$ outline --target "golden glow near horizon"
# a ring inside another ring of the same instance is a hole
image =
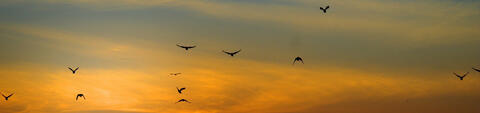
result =
[[[480,2],[464,0],[415,1],[373,0],[344,0],[340,1],[326,0],[245,0],[241,1],[219,0],[47,0],[26,1],[6,0],[0,3],[0,92],[4,94],[16,93],[7,101],[0,99],[0,113],[107,113],[475,113],[480,112],[480,73],[473,71],[472,67],[480,67],[480,55],[478,51],[480,38]],[[177,43],[198,46],[187,51],[176,46]],[[242,49],[234,58],[225,54],[221,50],[234,51]],[[293,59],[300,55],[306,63],[292,65]],[[451,73],[471,73],[461,81]],[[77,93],[85,93],[86,100],[74,100]],[[325,15],[318,7],[328,5],[332,6]],[[183,94],[178,94],[175,87],[187,87]],[[181,98],[187,99],[193,103],[174,103]],[[68,67],[80,67],[76,74],[72,74]],[[168,75],[177,72],[183,73],[177,76]]]

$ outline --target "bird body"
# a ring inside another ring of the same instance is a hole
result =
[[[183,102],[192,103],[188,101],[189,100],[183,99],[178,100],[176,103]]]
[[[235,55],[241,51],[241,48],[240,50],[233,52],[228,52],[224,50],[221,51],[233,57]]]
[[[188,51],[189,49],[197,47],[195,46],[185,46],[177,44],[177,46],[184,49]]]
[[[5,99],[7,102],[9,98],[15,94],[13,93],[11,94],[7,96],[6,97],[3,93],[2,95]]]
[[[77,94],[76,99],[77,101],[79,97],[83,97],[85,101],[86,99],[84,95],[85,94]]]
[[[456,73],[452,73],[455,75],[461,80],[465,79],[463,78],[465,77],[470,73],[468,72],[466,73],[462,76],[461,76]]]
[[[176,87],[179,94],[182,94],[182,91],[186,89],[185,87],[178,89],[180,88]]]
[[[170,75],[175,76],[179,75],[180,74],[182,73],[170,73]]]
[[[72,71],[73,74],[77,73],[76,72],[79,68],[78,66],[75,70],[69,67],[67,68]]]
[[[326,8],[320,7],[320,11],[321,9],[325,14],[327,11],[328,8],[329,10],[329,6],[324,7]]]
[[[296,57],[293,62],[294,65],[297,61],[298,61],[302,63],[303,64],[304,64],[303,59],[300,57]]]

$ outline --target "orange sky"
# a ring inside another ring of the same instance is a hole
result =
[[[358,1],[350,0],[337,1],[329,0],[257,0],[234,1],[228,0],[119,0],[94,1],[90,0],[48,0],[26,1],[7,0],[0,2],[0,66],[0,93],[16,93],[8,101],[0,100],[0,113],[54,113],[58,112],[77,113],[476,113],[480,112],[480,73],[473,71],[472,67],[480,68],[479,35],[480,2],[464,0],[417,1],[369,0]],[[176,43],[197,45],[197,47],[187,51],[177,47]],[[230,57],[220,51],[225,50],[232,51],[243,49],[236,57]],[[451,73],[471,72],[462,82]],[[291,65],[296,55],[304,58],[305,64]],[[318,6],[332,5],[327,14],[321,14]],[[66,68],[80,66],[79,71],[74,75]],[[86,100],[74,100],[77,93],[85,94]],[[177,94],[175,87],[187,87],[183,94]],[[192,103],[174,103],[181,98],[189,99]],[[181,71],[181,76],[168,76]]]

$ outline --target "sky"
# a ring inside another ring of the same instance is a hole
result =
[[[1,0],[0,6],[0,94],[15,94],[7,101],[0,99],[0,112],[5,113],[226,113],[476,113],[480,112],[480,73],[470,69],[474,67],[480,68],[480,2],[472,0],[269,0]],[[233,57],[224,54],[222,50],[235,51],[240,49],[240,53]],[[187,51],[176,46],[177,44],[198,46]],[[453,73],[471,73],[463,80],[459,80]],[[292,65],[293,59],[298,56],[302,57],[305,63]],[[85,94],[86,100],[75,100],[76,94]],[[175,87],[187,87],[183,94],[178,94]],[[68,67],[80,67],[76,74],[72,74]],[[192,103],[174,103],[183,97]],[[326,13],[322,13],[319,7],[331,6]],[[178,76],[169,76],[169,73],[183,73]]]

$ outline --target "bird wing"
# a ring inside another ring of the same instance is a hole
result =
[[[184,47],[178,44],[175,44],[179,47],[184,48]]]
[[[452,73],[458,77],[462,77],[461,76],[455,73]]]
[[[8,98],[3,94],[2,95],[4,98]]]
[[[329,6],[326,6],[325,10],[329,9]]]
[[[74,71],[72,68],[68,67],[69,70]]]
[[[232,54],[224,50],[221,51],[227,54]]]
[[[467,76],[469,73],[470,72],[468,72],[464,74],[463,77]]]
[[[324,8],[320,7],[320,10],[326,10]]]
[[[14,93],[11,94],[5,98],[8,98],[14,95]]]
[[[240,52],[241,50],[241,49],[237,51],[232,54],[236,54]]]
[[[76,71],[80,68],[78,66],[74,71]]]
[[[79,96],[79,95],[77,95],[76,98],[77,101]]]
[[[480,72],[480,69],[472,68],[474,70]]]
[[[182,88],[179,90],[185,90],[187,88]]]

